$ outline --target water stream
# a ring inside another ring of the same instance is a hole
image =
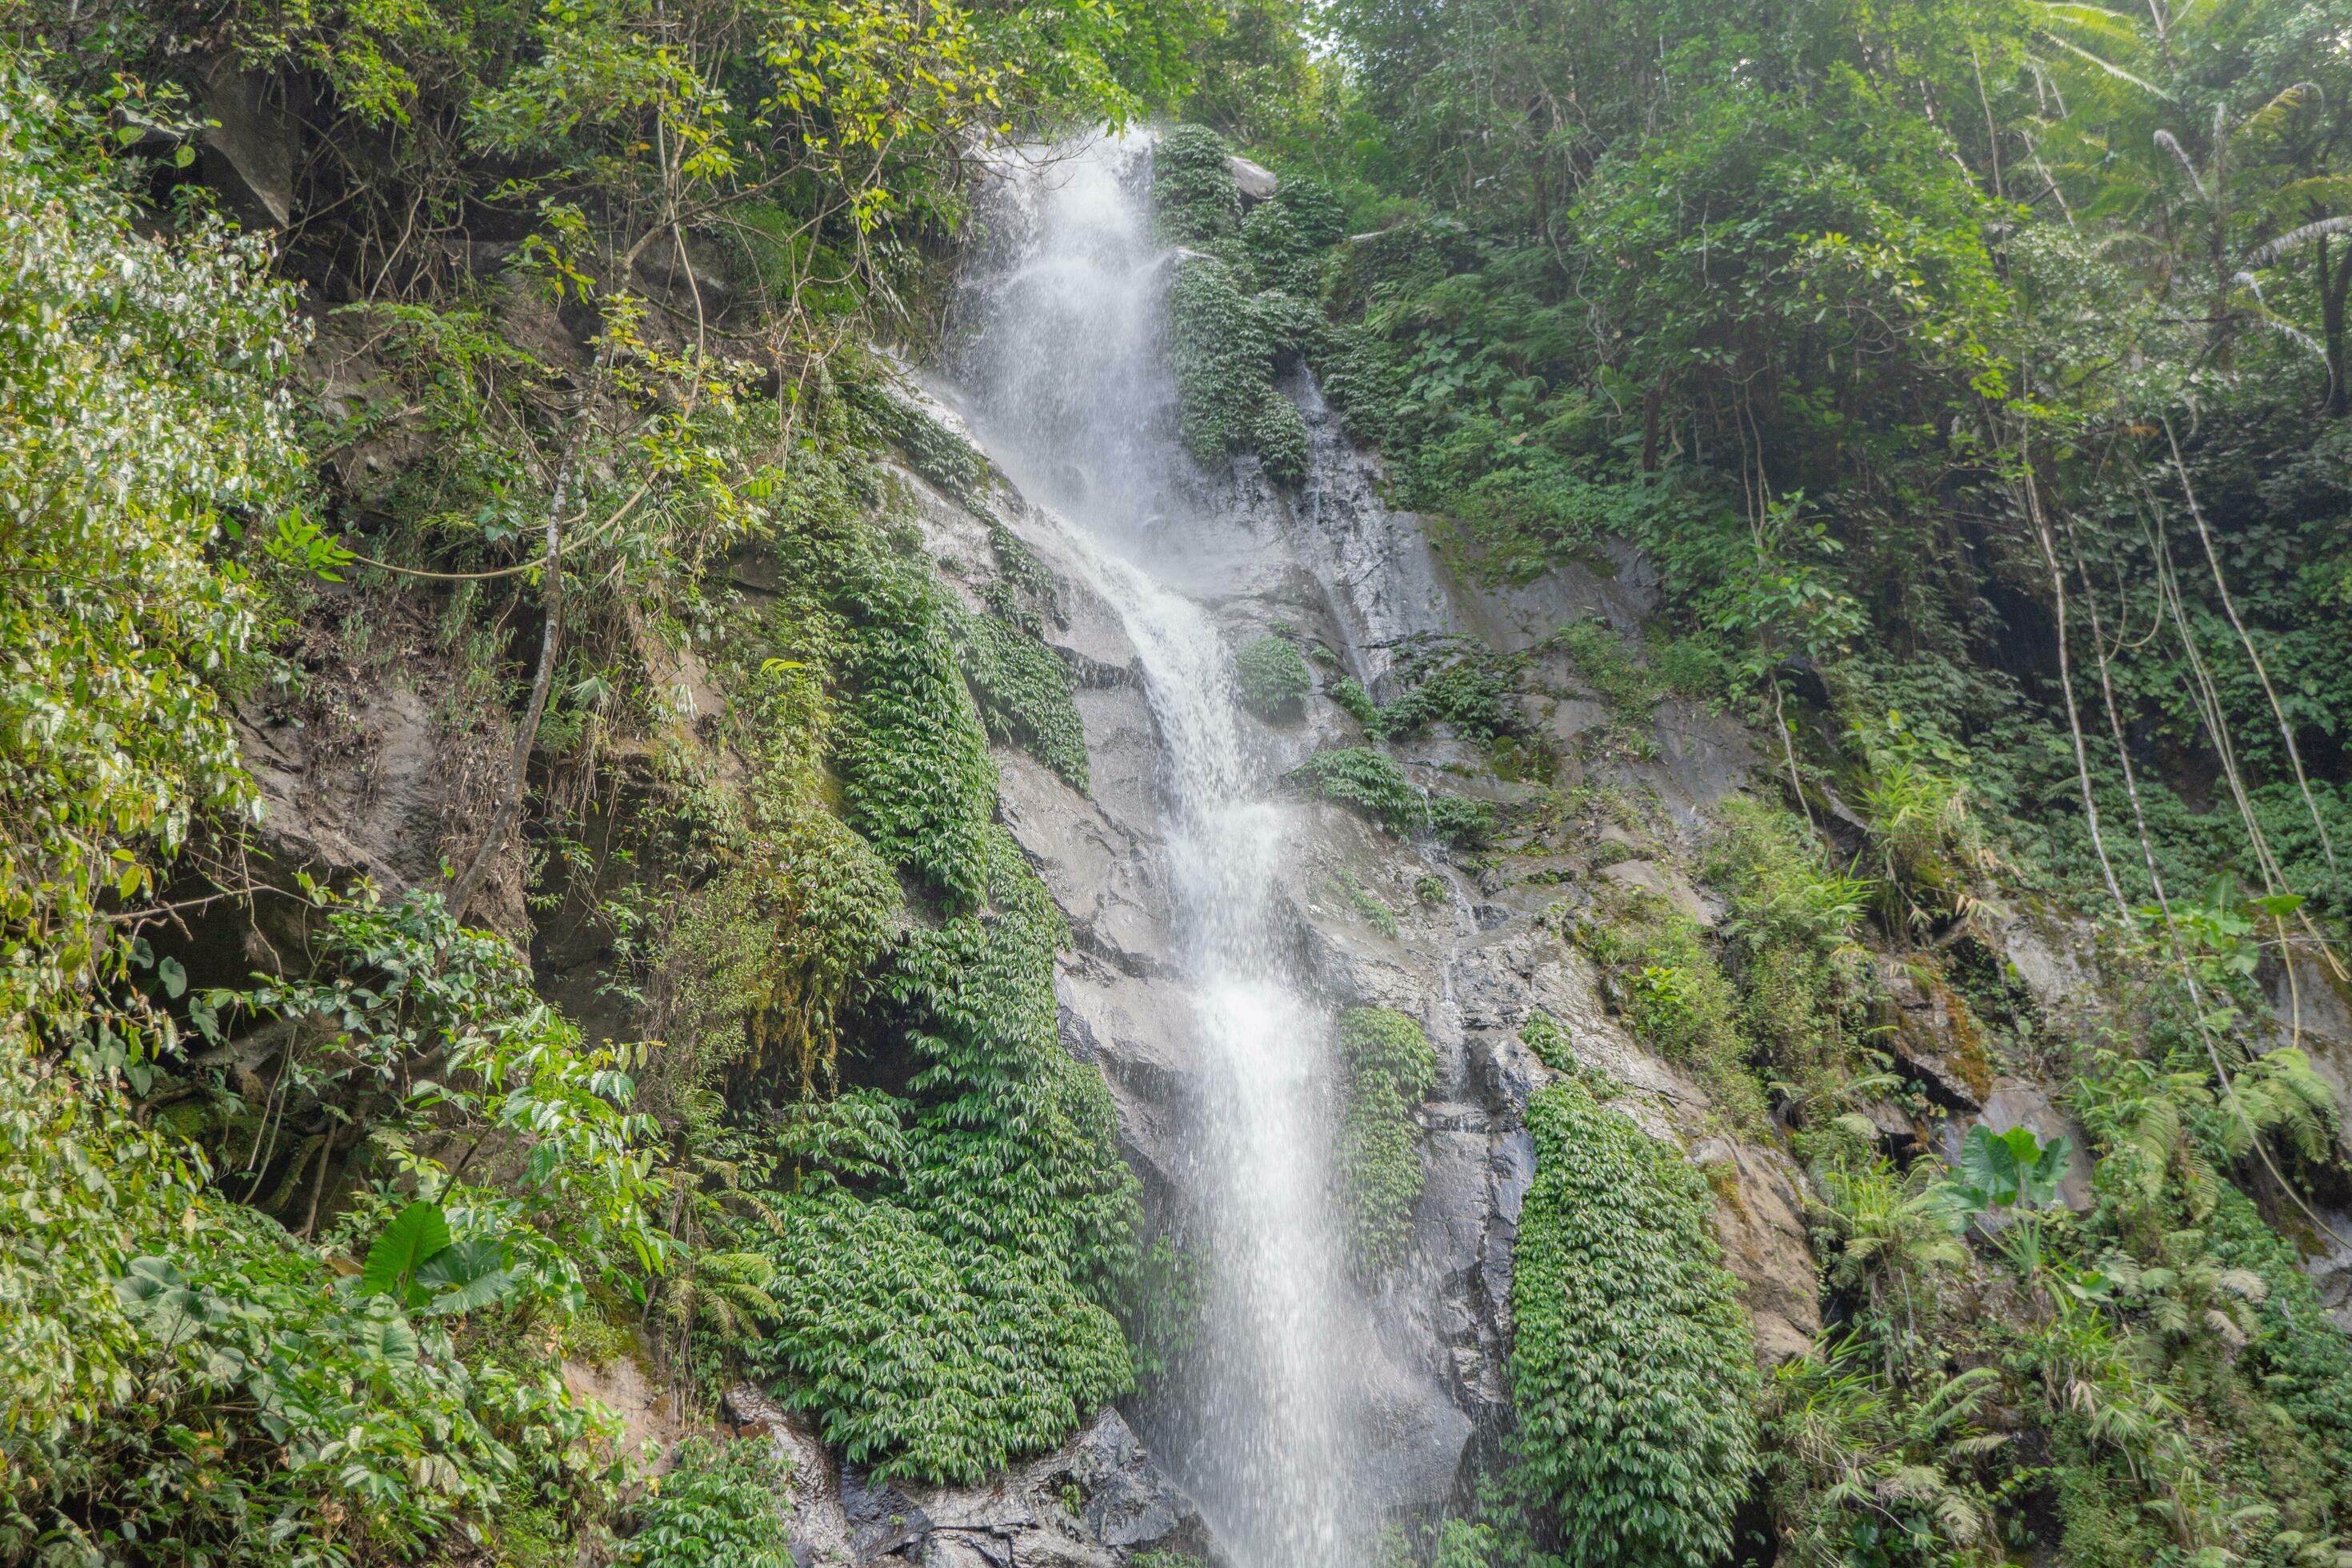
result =
[[[990,453],[1027,496],[1053,515],[1089,585],[1118,611],[1139,658],[1171,763],[1164,835],[1174,880],[1202,1089],[1190,1150],[1197,1211],[1187,1217],[1204,1271],[1201,1341],[1173,1374],[1153,1442],[1195,1497],[1235,1568],[1356,1568],[1368,1558],[1369,1510],[1362,1505],[1361,1305],[1349,1287],[1329,1191],[1328,1022],[1285,965],[1273,914],[1286,823],[1237,710],[1231,654],[1210,611],[1170,584],[1214,580],[1219,564],[1186,549],[1205,503],[1199,475],[1172,439],[1172,383],[1159,349],[1160,299],[1174,260],[1152,244],[1140,147],[1100,142],[1010,169],[967,293],[958,396]]]

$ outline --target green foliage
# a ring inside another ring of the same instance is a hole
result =
[[[1302,414],[1287,396],[1269,386],[1260,396],[1249,426],[1249,444],[1257,451],[1264,472],[1279,485],[1297,486],[1306,479],[1309,466],[1309,439]]]
[[[1252,443],[1269,399],[1278,396],[1271,389],[1269,353],[1238,274],[1224,263],[1208,257],[1184,260],[1168,291],[1168,353],[1176,379],[1181,438],[1188,450],[1202,463],[1216,464]],[[1304,426],[1299,428],[1299,447],[1304,447]]]
[[[1604,618],[1592,617],[1570,624],[1557,634],[1557,641],[1569,656],[1580,677],[1610,711],[1614,722],[1629,728],[1646,725],[1660,694],[1649,673],[1633,659],[1630,647]]]
[[[1449,842],[1468,847],[1485,841],[1494,830],[1494,811],[1488,803],[1422,790],[1411,784],[1396,763],[1378,752],[1358,748],[1318,752],[1290,775],[1290,781],[1319,797],[1340,802],[1364,813],[1401,837],[1424,829]]]
[[[985,829],[992,817],[998,780],[982,724],[956,658],[950,596],[927,573],[876,559],[848,596],[861,622],[844,672],[854,687],[835,731],[835,761],[842,775],[846,820],[888,861],[915,868],[956,908],[970,908],[982,900],[989,870]]]
[[[2233,1188],[2221,1192],[2209,1228],[2218,1259],[2228,1268],[2253,1271],[2263,1282],[2254,1353],[2261,1364],[2252,1380],[2284,1410],[2315,1456],[2321,1459],[2339,1506],[2352,1502],[2352,1342],[2320,1307],[2315,1285],[2289,1244],[2263,1222],[2250,1200]]]
[[[1081,793],[1088,788],[1088,763],[1083,724],[1075,701],[1074,685],[1066,660],[1033,633],[997,613],[952,615],[962,669],[990,736],[1021,744]]]
[[[844,1099],[835,1112],[787,1119],[779,1139],[749,1139],[740,1157],[765,1213],[730,1227],[730,1237],[774,1263],[760,1335],[734,1346],[790,1402],[815,1413],[827,1440],[881,1473],[969,1483],[1061,1439],[1094,1409],[1132,1384],[1134,1360],[1114,1312],[1137,1271],[1138,1185],[1114,1149],[1115,1116],[1100,1074],[1062,1052],[1053,984],[1055,954],[1068,936],[1057,910],[1007,835],[990,826],[988,902],[906,936],[877,984],[902,1020],[917,1063],[907,1098]]]
[[[1334,696],[1379,740],[1417,735],[1433,723],[1445,723],[1465,739],[1486,742],[1519,732],[1522,727],[1510,705],[1527,665],[1526,655],[1500,655],[1475,638],[1419,637],[1408,642],[1401,651],[1393,672],[1401,695],[1386,705],[1374,705],[1360,683],[1347,679]]]
[[[265,276],[265,246],[212,223],[169,239],[140,226],[129,193],[138,166],[108,167],[93,151],[110,138],[93,112],[42,92],[11,53],[0,55],[0,268],[9,280],[0,313],[0,402],[11,411],[0,436],[0,1016],[47,1007],[68,989],[115,968],[114,944],[99,906],[146,893],[201,815],[243,816],[253,800],[215,686],[254,654],[262,609],[249,574],[234,563],[233,534],[289,504],[298,473],[292,405],[281,379],[301,340],[290,291]]]
[[[1765,1115],[1761,1089],[1745,1063],[1749,1046],[1741,1029],[1739,998],[1694,919],[1657,894],[1612,883],[1604,889],[1591,914],[1576,927],[1577,939],[1608,972],[1616,1005],[1636,1035],[1668,1060],[1691,1070],[1708,1090],[1720,1114],[1736,1126],[1757,1126]]]
[[[237,1205],[199,1201],[183,1210],[160,1251],[131,1258],[112,1292],[133,1346],[131,1401],[105,1414],[106,1444],[11,1442],[16,1515],[6,1527],[11,1551],[28,1547],[33,1531],[88,1548],[166,1539],[226,1563],[293,1564],[319,1547],[342,1556],[411,1553],[446,1531],[480,1530],[507,1496],[546,1494],[590,1506],[614,1480],[594,1458],[618,1433],[618,1422],[574,1404],[550,1366],[520,1374],[490,1361],[469,1365],[434,1319],[412,1323],[391,1298],[341,1285],[320,1256]]]
[[[1992,1500],[1972,1473],[1980,1457],[2001,1444],[2005,1435],[1979,1429],[1999,1386],[1995,1370],[1981,1366],[1911,1385],[1893,1384],[1872,1371],[1859,1344],[1850,1340],[1823,1352],[1791,1359],[1776,1370],[1763,1401],[1766,1467],[1788,1553],[1805,1565],[1958,1561],[1994,1542]]]
[[[754,1068],[766,1066],[772,1052],[793,1064],[803,1093],[835,1074],[844,1016],[864,994],[868,973],[896,936],[903,900],[897,877],[868,843],[822,805],[812,788],[778,781],[782,787],[760,793],[732,865],[685,898],[663,931],[651,963],[658,977],[656,1016],[673,1053],[664,1065],[665,1086],[690,1093],[747,1058]]]
[[[1385,937],[1395,940],[1400,929],[1395,911],[1363,882],[1351,868],[1342,865],[1336,868],[1324,886],[1324,892],[1337,895],[1350,910]]]
[[[1241,197],[1227,164],[1228,150],[1223,138],[1204,125],[1179,125],[1161,134],[1154,144],[1152,157],[1152,200],[1158,234],[1164,244],[1187,246],[1217,253],[1237,233],[1241,219]]]
[[[987,462],[967,441],[948,428],[920,405],[891,386],[860,380],[847,384],[851,405],[872,421],[881,435],[902,451],[917,474],[975,510],[982,510],[982,488],[988,475]]]
[[[1244,704],[1260,717],[1275,723],[1298,716],[1304,698],[1314,689],[1313,676],[1295,639],[1280,633],[1258,638],[1242,650],[1235,661],[1235,675]]]
[[[616,1561],[629,1568],[783,1568],[793,1562],[786,1528],[791,1477],[772,1442],[762,1437],[715,1441],[694,1436],[679,1443],[657,1485],[633,1510],[635,1528]]]
[[[1705,1184],[1674,1148],[1651,1138],[1624,1115],[1600,1105],[1580,1081],[1563,1079],[1536,1092],[1526,1113],[1538,1157],[1514,1251],[1510,1368],[1516,1424],[1507,1489],[1542,1517],[1537,1536],[1566,1562],[1704,1566],[1729,1550],[1731,1520],[1759,1455],[1751,1403],[1757,1384],[1748,1326],[1710,1229],[1711,1203]]]
[[[1990,1209],[2043,1207],[2054,1201],[2073,1160],[2071,1143],[2062,1135],[2042,1143],[2029,1129],[2020,1127],[1997,1134],[1982,1124],[1971,1128],[1963,1143],[1957,1176],[1947,1185],[1948,1196],[1964,1216]]]
[[[1870,885],[1832,868],[1804,822],[1784,811],[1737,796],[1722,806],[1722,830],[1710,846],[1704,869],[1730,908],[1720,932],[1732,954],[1741,1025],[1753,1050],[1801,1100],[1800,1115],[1810,1125],[1844,1100],[1851,1079],[1861,1068],[1865,1009],[1875,983],[1857,933],[1870,900]]]
[[[659,1269],[667,1243],[653,1215],[667,1190],[654,1170],[650,1120],[630,1109],[636,1086],[614,1047],[587,1047],[576,1026],[536,994],[527,965],[501,939],[457,926],[437,894],[413,892],[387,906],[366,889],[357,900],[330,903],[325,929],[315,941],[323,973],[297,981],[265,978],[243,992],[209,992],[196,1004],[199,1026],[235,1009],[301,1026],[328,1022],[335,1030],[313,1052],[289,1052],[276,1097],[399,1088],[362,1121],[370,1140],[429,1204],[397,1230],[410,1246],[386,1255],[384,1281],[408,1275],[454,1240],[464,1247],[468,1280],[510,1271],[528,1297],[579,1311],[590,1283]],[[504,1146],[518,1167],[511,1181],[460,1185],[438,1160],[411,1152],[411,1145],[437,1132]],[[248,1196],[270,1167],[269,1141],[259,1132],[242,1158]],[[404,1081],[429,1059],[436,1077],[408,1086]]]
[[[1436,1058],[1420,1025],[1408,1016],[1385,1008],[1356,1007],[1342,1013],[1336,1034],[1343,1080],[1343,1107],[1334,1149],[1334,1169],[1356,1265],[1370,1277],[1386,1274],[1401,1258],[1425,1179],[1412,1110],[1435,1084]]]

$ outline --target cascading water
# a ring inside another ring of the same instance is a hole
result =
[[[1172,438],[1172,382],[1159,351],[1160,300],[1175,258],[1152,244],[1137,146],[1104,141],[1011,168],[990,247],[972,271],[957,397],[992,456],[1027,495],[1057,517],[1069,553],[1126,622],[1173,763],[1165,827],[1195,1006],[1202,1100],[1192,1141],[1204,1295],[1200,1342],[1172,1375],[1158,1446],[1194,1494],[1235,1568],[1355,1568],[1368,1558],[1359,1368],[1368,1324],[1348,1279],[1330,1200],[1326,1028],[1281,959],[1273,899],[1285,826],[1244,742],[1227,650],[1208,611],[1166,584],[1211,579],[1218,566],[1187,552],[1202,504],[1200,477]]]

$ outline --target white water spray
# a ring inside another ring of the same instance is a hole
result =
[[[1195,1006],[1202,1093],[1192,1142],[1205,1291],[1200,1344],[1174,1375],[1163,1455],[1191,1488],[1235,1568],[1357,1568],[1369,1558],[1370,1513],[1362,1500],[1360,1363],[1369,1326],[1347,1278],[1330,1198],[1326,1027],[1283,963],[1273,916],[1286,815],[1254,772],[1237,710],[1230,655],[1207,611],[1164,584],[1171,574],[1211,573],[1217,564],[1185,558],[1186,523],[1199,515],[1198,477],[1172,438],[1172,384],[1159,349],[1160,300],[1173,259],[1153,246],[1139,178],[1140,148],[1106,142],[1013,173],[991,250],[974,270],[961,393],[990,452],[1026,494],[1058,516],[1069,552],[1137,646],[1173,766],[1166,830]]]

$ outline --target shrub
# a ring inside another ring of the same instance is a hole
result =
[[[1696,921],[1654,892],[1612,885],[1604,889],[1592,915],[1577,927],[1578,940],[1608,972],[1617,1009],[1638,1037],[1664,1058],[1694,1073],[1711,1094],[1719,1111],[1736,1126],[1755,1127],[1764,1117],[1763,1093],[1744,1063],[1748,1045],[1741,1030],[1739,1000]]]
[[[1278,484],[1296,487],[1307,479],[1311,464],[1310,440],[1303,417],[1296,405],[1279,391],[1269,386],[1262,394],[1250,426],[1251,443],[1257,451],[1265,475]]]
[[[1156,229],[1162,244],[1230,250],[1241,219],[1242,200],[1228,163],[1229,152],[1223,139],[1209,127],[1180,124],[1160,135],[1152,153],[1152,198]]]
[[[786,1568],[793,1563],[783,1518],[790,1504],[790,1470],[770,1441],[757,1437],[730,1441],[690,1436],[677,1447],[673,1466],[634,1510],[635,1530],[615,1561],[625,1568]]]
[[[1356,1007],[1341,1015],[1337,1036],[1344,1086],[1342,1114],[1333,1157],[1354,1260],[1365,1273],[1377,1276],[1395,1266],[1409,1238],[1412,1216],[1425,1181],[1412,1110],[1434,1085],[1437,1060],[1420,1025],[1410,1016],[1387,1008]]]
[[[1397,699],[1363,718],[1369,730],[1381,739],[1399,738],[1416,734],[1433,723],[1445,723],[1465,738],[1486,742],[1517,731],[1520,727],[1508,707],[1527,662],[1525,655],[1501,655],[1471,638],[1432,638],[1411,643],[1398,662],[1397,676],[1404,689]]]
[[[987,902],[905,935],[877,985],[915,1060],[904,1098],[869,1091],[848,1116],[800,1108],[774,1133],[745,1138],[734,1155],[764,1214],[740,1226],[734,1241],[773,1261],[761,1335],[734,1347],[790,1404],[814,1413],[826,1440],[879,1473],[967,1485],[1066,1436],[1086,1415],[1132,1385],[1134,1359],[1115,1315],[1137,1276],[1138,1184],[1115,1150],[1115,1113],[1100,1074],[1060,1048],[1054,962],[1069,933],[1049,896],[1003,828],[989,826]]]
[[[1355,748],[1318,752],[1290,775],[1290,780],[1318,796],[1348,805],[1372,817],[1398,837],[1407,837],[1419,827],[1458,846],[1470,847],[1484,842],[1494,831],[1494,811],[1487,803],[1428,792],[1411,784],[1395,763],[1375,751]]]
[[[1213,258],[1192,258],[1180,266],[1167,295],[1168,351],[1176,383],[1181,438],[1188,450],[1202,463],[1222,463],[1231,452],[1251,444],[1263,400],[1270,395],[1270,358],[1250,301],[1231,268]]]
[[[1279,634],[1260,637],[1243,649],[1236,658],[1236,676],[1243,700],[1250,710],[1271,722],[1297,716],[1302,699],[1313,689],[1313,676],[1295,639]]]
[[[1089,788],[1089,766],[1083,721],[1076,707],[1069,666],[1059,654],[1029,631],[998,613],[967,614],[957,610],[952,616],[963,671],[970,683],[988,734],[1022,745],[1079,792]]]
[[[1732,1519],[1756,1462],[1754,1352],[1747,1321],[1710,1229],[1706,1185],[1674,1148],[1651,1138],[1624,1115],[1601,1106],[1580,1081],[1566,1078],[1536,1092],[1526,1115],[1537,1149],[1537,1173],[1522,1211],[1514,1257],[1510,1367],[1517,1425],[1507,1486],[1538,1515],[1567,1561],[1650,1568],[1708,1568],[1730,1550]]]
[[[977,904],[984,895],[988,857],[983,830],[993,816],[998,781],[984,730],[958,664],[946,595],[925,571],[877,558],[869,563],[846,595],[861,621],[845,671],[855,690],[835,728],[834,756],[842,775],[846,818],[890,863],[913,867],[958,909]]]
[[[318,534],[291,505],[299,452],[284,370],[302,341],[291,290],[266,277],[267,243],[205,222],[177,242],[153,238],[94,149],[115,144],[113,130],[78,106],[58,103],[24,79],[13,55],[0,62],[0,493],[8,502],[0,588],[0,1017],[14,1016],[106,969],[115,948],[97,901],[133,899],[179,848],[198,812],[243,813],[252,800],[230,720],[211,683],[248,657],[260,630],[261,601],[228,542],[231,524],[304,554]]]

